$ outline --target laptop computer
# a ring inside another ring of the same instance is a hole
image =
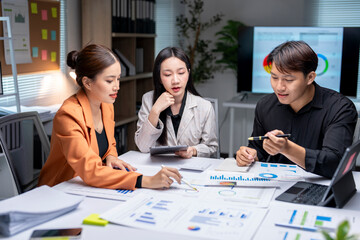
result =
[[[342,208],[351,198],[357,192],[352,172],[360,151],[360,141],[358,141],[351,146],[347,148],[333,176],[329,186],[301,181],[298,182],[277,197],[276,200],[288,202],[312,205],[324,206]]]

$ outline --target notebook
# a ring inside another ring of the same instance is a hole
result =
[[[360,141],[358,141],[351,146],[347,148],[337,168],[329,186],[301,181],[298,182],[276,198],[276,200],[288,202],[312,205],[325,206],[341,208],[347,203],[356,192],[355,182],[352,173],[358,155],[360,151]]]

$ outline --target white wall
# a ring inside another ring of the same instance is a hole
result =
[[[205,20],[218,13],[224,13],[223,21],[219,25],[214,27],[203,33],[202,37],[210,39],[215,39],[214,34],[230,19],[240,21],[249,26],[300,26],[306,24],[305,14],[306,0],[240,0],[225,0],[221,1],[215,0],[204,0],[205,5],[202,19]],[[222,73],[216,73],[215,78],[197,86],[198,89],[202,96],[218,98],[219,102],[219,122],[221,123],[224,118],[227,109],[222,106],[223,102],[230,99],[238,94],[236,90],[237,88],[237,80],[235,75],[229,71]],[[246,137],[250,135],[252,131],[252,123],[254,115],[252,110],[237,110],[235,114],[234,153],[238,149],[240,145],[247,145]],[[222,153],[228,153],[229,145],[229,117],[227,117],[220,134],[221,136],[220,141]],[[240,129],[241,121],[244,116],[247,120],[247,128],[245,133]]]

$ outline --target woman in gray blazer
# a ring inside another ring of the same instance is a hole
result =
[[[215,155],[218,147],[215,115],[214,110],[210,102],[201,97],[194,87],[191,75],[191,67],[189,59],[182,49],[174,47],[168,47],[159,52],[155,60],[153,72],[154,91],[151,91],[143,95],[141,108],[138,114],[137,130],[135,134],[135,141],[141,152],[149,152],[149,147],[163,145],[168,146],[185,145],[189,146],[187,150],[176,152],[176,154],[184,158],[189,158],[193,156],[204,157],[211,157]]]

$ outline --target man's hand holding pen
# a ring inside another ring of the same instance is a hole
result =
[[[288,138],[286,137],[276,137],[279,135],[284,135],[284,133],[280,130],[274,130],[264,135],[268,137],[268,139],[263,139],[263,149],[268,153],[273,156],[279,153],[281,153],[287,148],[288,144]]]

